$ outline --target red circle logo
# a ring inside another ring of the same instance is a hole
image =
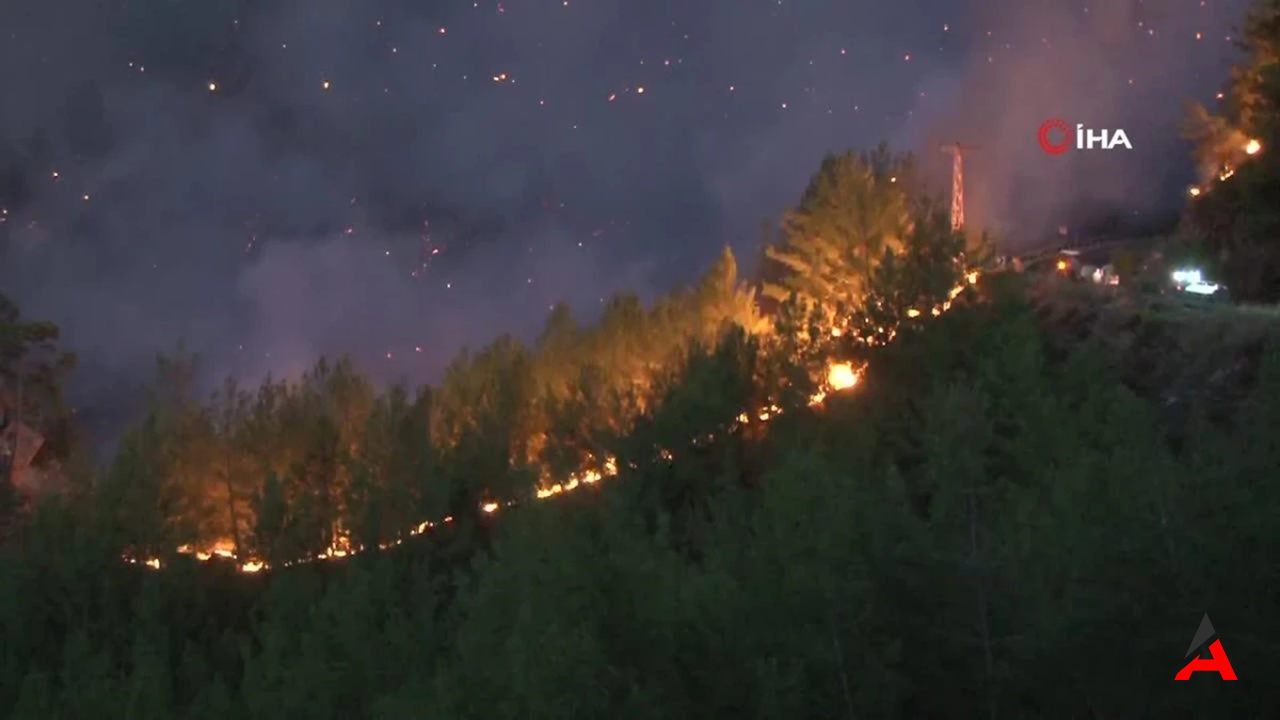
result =
[[[1064,153],[1070,148],[1070,135],[1069,126],[1062,120],[1055,117],[1044,122],[1040,127],[1038,133],[1038,142],[1045,153],[1052,155],[1059,155]],[[1061,132],[1062,136],[1061,140],[1056,142],[1050,136],[1055,131]]]

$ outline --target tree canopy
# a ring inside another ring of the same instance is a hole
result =
[[[21,486],[35,484],[33,465],[45,466],[68,457],[71,451],[72,435],[71,410],[64,401],[63,386],[66,375],[75,365],[75,356],[58,350],[59,330],[53,323],[26,320],[12,301],[0,293],[0,539],[7,533],[8,525],[25,503]]]
[[[886,251],[898,251],[914,223],[913,207],[914,161],[910,156],[893,154],[884,144],[872,152],[828,155],[810,181],[797,207],[785,216],[777,244],[766,248],[766,258],[779,266],[767,272],[763,293],[779,303],[794,294],[806,305],[816,306],[826,299],[842,298],[853,301],[865,291],[864,282]]]
[[[1234,66],[1215,112],[1194,104],[1188,126],[1188,134],[1196,143],[1196,157],[1202,168],[1202,184],[1193,190],[1188,217],[1192,227],[1203,239],[1235,299],[1267,303],[1280,300],[1280,208],[1275,199],[1280,196],[1280,36],[1280,1],[1259,0],[1248,14],[1238,42],[1243,58]]]

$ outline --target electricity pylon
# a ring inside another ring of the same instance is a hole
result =
[[[967,146],[956,143],[941,146],[940,150],[953,156],[952,169],[951,206],[950,217],[953,230],[959,231],[965,225],[965,200],[964,193],[963,160],[964,153],[978,149],[972,146]]]

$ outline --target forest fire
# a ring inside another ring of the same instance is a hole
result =
[[[594,485],[603,479],[617,474],[616,459],[608,458],[600,469],[591,469],[570,475],[567,480],[536,490],[536,500],[545,500],[576,490],[585,485]],[[178,554],[191,556],[203,563],[217,558],[234,562],[238,560],[233,540],[222,539],[206,549],[197,549],[190,545],[184,545],[177,548]],[[324,551],[316,555],[282,564],[287,567],[310,562],[348,557],[366,549],[352,543],[348,535],[342,534]],[[420,536],[440,524],[451,524],[455,518],[447,516],[438,522],[424,521],[408,531],[407,537],[379,545],[379,550],[385,550],[401,545],[407,538]],[[258,573],[271,568],[267,562],[251,558],[237,564],[238,572],[249,574]],[[145,566],[155,570],[163,569],[163,561],[159,558],[150,558],[143,560],[125,556],[126,562]],[[487,501],[480,508],[484,514],[495,514],[505,507],[509,507],[519,504],[514,501],[503,503]]]
[[[178,554],[191,556],[202,562],[220,559],[235,563],[239,572],[248,574],[259,573],[272,567],[267,562],[257,558],[240,559],[233,540],[223,539],[204,549],[185,544],[175,549]],[[598,469],[587,469],[570,475],[564,481],[538,488],[534,497],[540,501],[558,497],[617,475],[617,458],[607,457]],[[830,393],[844,392],[857,387],[862,373],[850,362],[833,361],[828,364],[821,389],[810,398],[810,406],[822,405]],[[318,561],[348,557],[366,549],[352,542],[348,534],[339,531],[330,546],[318,554],[281,564],[286,567]],[[929,315],[936,317],[947,311],[965,288],[978,282],[978,271],[967,271],[962,282],[949,292],[946,300],[932,309]],[[383,550],[401,545],[406,540],[423,534],[440,524],[451,524],[455,518],[446,516],[438,522],[424,521],[409,530],[404,537],[378,546]],[[484,514],[493,514],[520,503],[514,500],[502,502],[487,500],[479,508]],[[126,556],[124,561],[157,570],[163,568],[163,561],[156,557],[142,559]],[[757,419],[765,423],[782,413],[781,407],[771,406],[760,411]],[[905,313],[911,318],[919,317],[922,313],[912,308]],[[750,419],[744,412],[736,419],[743,425]],[[667,462],[672,459],[671,452],[663,451],[661,455]],[[891,327],[888,331],[888,340],[893,338]]]

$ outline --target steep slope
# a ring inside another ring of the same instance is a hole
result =
[[[1117,369],[1124,383],[1141,396],[1161,402],[1168,410],[1167,420],[1179,428],[1192,408],[1201,408],[1213,419],[1225,419],[1256,383],[1262,353],[1280,339],[1280,309],[1266,306],[1240,306],[1182,294],[1154,295],[1073,282],[1053,276],[1032,280],[1028,290],[1051,348],[1063,355],[1086,344],[1098,348],[1109,365]]]

